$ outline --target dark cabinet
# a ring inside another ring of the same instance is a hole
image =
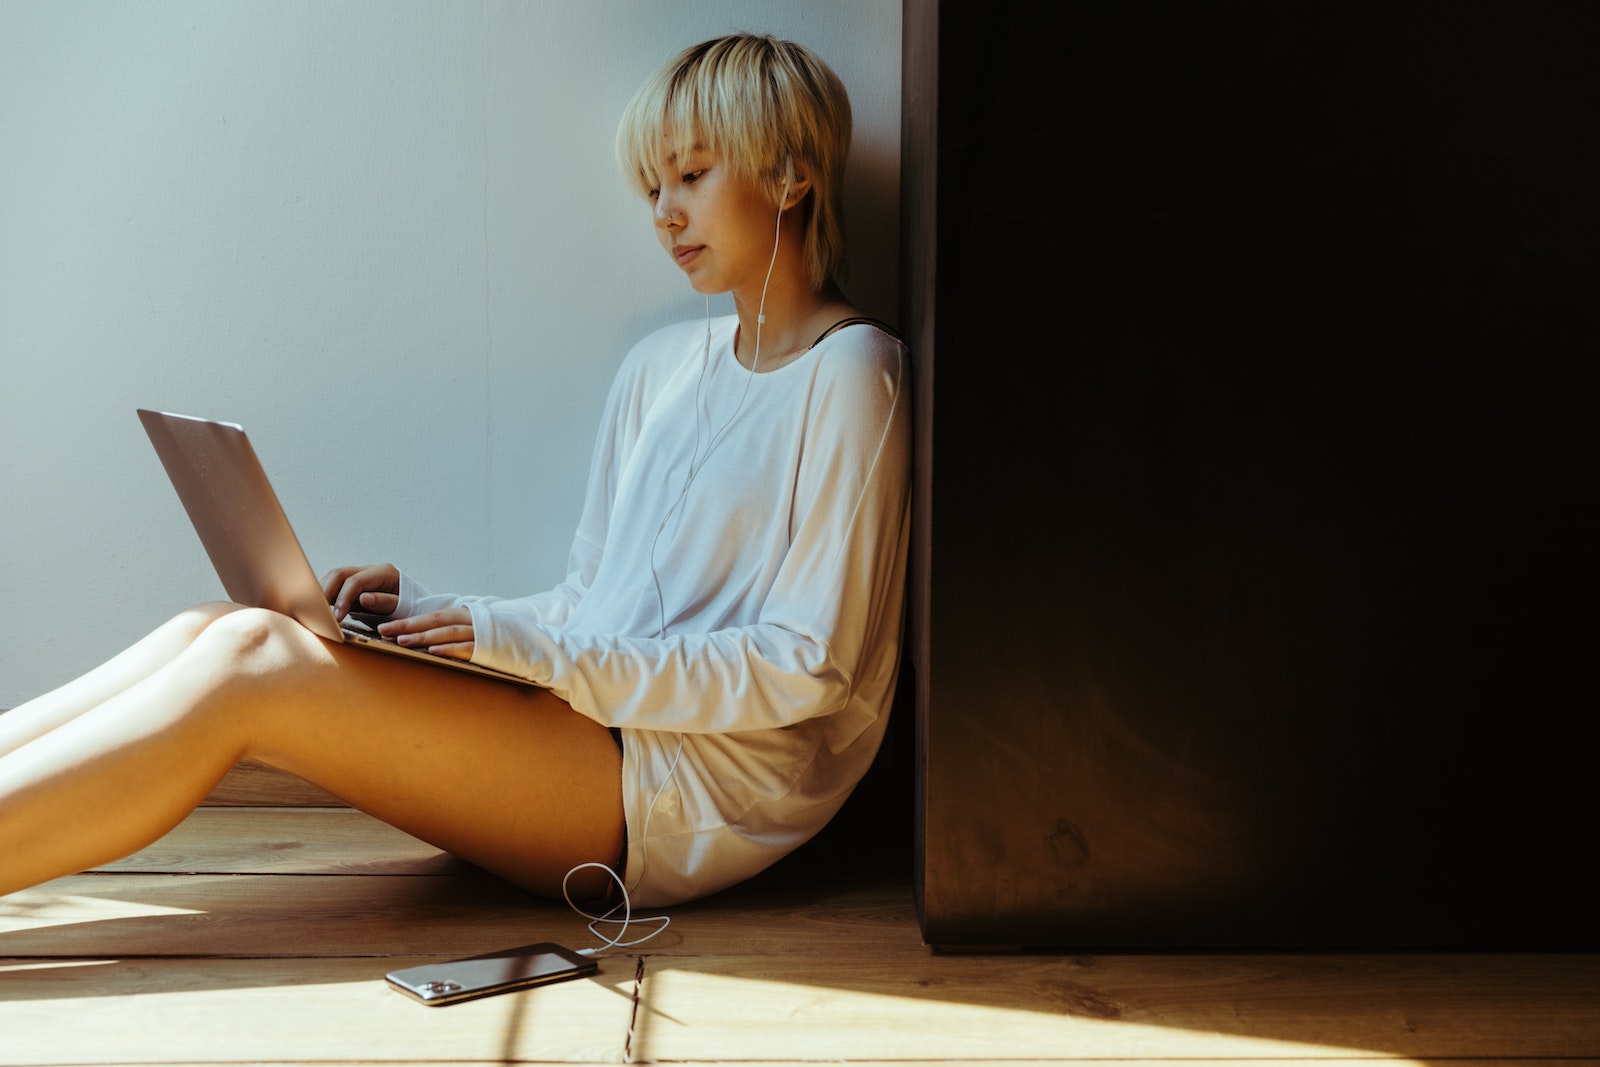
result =
[[[1581,881],[1597,813],[1590,742],[1597,650],[1595,478],[1600,106],[1591,4],[1072,4],[1058,9],[1048,32],[1021,6],[907,2],[903,200],[907,331],[917,359],[918,463],[911,630],[917,689],[916,867],[919,912],[930,944],[1084,948],[1597,946],[1594,893]]]

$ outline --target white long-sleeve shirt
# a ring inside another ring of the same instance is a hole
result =
[[[402,575],[400,616],[465,604],[473,615],[475,661],[540,682],[585,716],[624,732],[623,789],[629,844],[624,880],[635,904],[655,907],[704,895],[750,877],[808,839],[831,818],[869,767],[883,736],[898,671],[906,552],[909,538],[910,404],[907,352],[895,338],[867,324],[843,327],[785,366],[751,374],[733,356],[736,316],[667,326],[642,340],[626,357],[607,400],[565,581],[548,592],[520,599],[431,595]]]

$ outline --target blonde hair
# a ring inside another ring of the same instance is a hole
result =
[[[812,183],[801,205],[807,267],[814,289],[842,273],[845,263],[841,193],[853,121],[848,96],[838,76],[806,47],[766,35],[739,33],[709,40],[686,49],[644,82],[626,107],[617,131],[616,155],[624,176],[646,195],[660,186],[658,162],[671,156],[686,158],[697,145],[713,152],[740,178],[770,183],[775,205],[790,167],[803,167]]]

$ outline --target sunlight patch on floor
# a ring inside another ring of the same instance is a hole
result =
[[[120,899],[110,895],[98,896],[65,894],[42,888],[37,890],[27,890],[0,898],[0,932],[102,920],[124,920],[160,916],[205,914],[203,909],[185,908]]]
[[[1245,1032],[1222,1033],[1190,1028],[1155,1011],[1117,1010],[1066,981],[1008,989],[948,976],[937,980],[876,970],[841,988],[838,969],[831,971],[832,981],[799,981],[777,977],[785,963],[766,960],[763,975],[752,965],[725,968],[740,973],[712,973],[701,967],[669,967],[647,972],[634,1053],[646,1059],[756,1059],[784,1046],[785,1034],[804,1028],[807,1057],[822,1059],[961,1059],[1003,1055],[1009,1058],[1059,1059],[1068,1049],[1073,1059],[1194,1057],[1286,1059],[1381,1058],[1394,1063],[1393,1056],[1318,1040]],[[726,960],[704,965],[724,968]]]
[[[12,974],[29,971],[48,971],[55,972],[71,968],[103,967],[118,962],[114,960],[49,960],[45,961],[0,964],[0,974]]]

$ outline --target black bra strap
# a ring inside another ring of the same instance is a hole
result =
[[[857,316],[840,320],[831,325],[819,335],[810,347],[814,347],[835,331],[846,326],[857,324],[871,324],[898,340],[904,341],[897,332],[887,324],[878,319],[862,316]]]

